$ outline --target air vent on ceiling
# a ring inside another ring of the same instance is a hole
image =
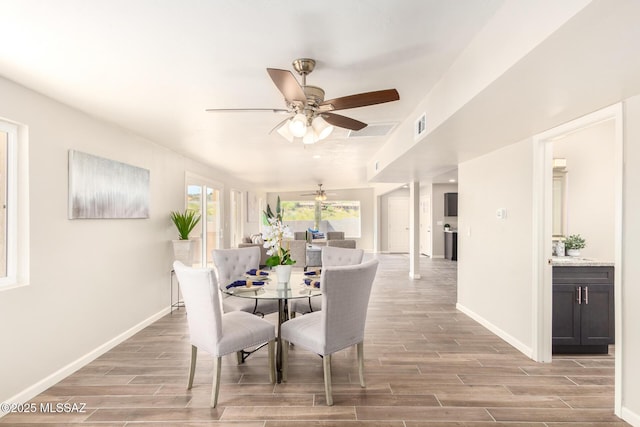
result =
[[[391,124],[370,124],[361,130],[359,131],[350,130],[346,138],[376,137],[385,136],[389,134],[397,124],[393,123]]]

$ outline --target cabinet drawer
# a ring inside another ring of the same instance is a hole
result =
[[[614,267],[597,267],[581,266],[577,267],[573,266],[553,266],[553,284],[609,284],[613,285],[614,281]]]

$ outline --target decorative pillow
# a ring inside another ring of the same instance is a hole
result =
[[[255,234],[251,236],[251,242],[255,244],[263,244],[264,242],[261,234]]]

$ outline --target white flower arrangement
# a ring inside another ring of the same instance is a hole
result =
[[[282,213],[280,207],[280,198],[278,197],[276,209],[276,214],[274,215],[269,205],[267,205],[267,209],[264,213],[267,219],[269,225],[263,234],[264,240],[263,248],[267,248],[267,253],[270,257],[266,261],[266,265],[272,267],[278,265],[291,265],[296,263],[290,257],[290,253],[289,248],[282,248],[283,239],[288,238],[293,238],[293,234],[287,225],[283,224]]]

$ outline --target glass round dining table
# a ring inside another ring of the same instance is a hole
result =
[[[226,288],[231,284],[221,285],[221,291],[226,294],[237,297],[258,300],[278,300],[278,314],[276,340],[276,372],[277,382],[280,383],[282,378],[282,343],[280,336],[281,324],[289,319],[288,300],[317,297],[322,295],[321,289],[312,285],[307,285],[304,283],[305,279],[319,282],[320,278],[317,276],[311,276],[306,274],[301,270],[293,270],[288,283],[278,283],[276,274],[272,273],[264,277],[245,277],[241,280],[264,280],[266,284],[259,286],[241,286]]]

